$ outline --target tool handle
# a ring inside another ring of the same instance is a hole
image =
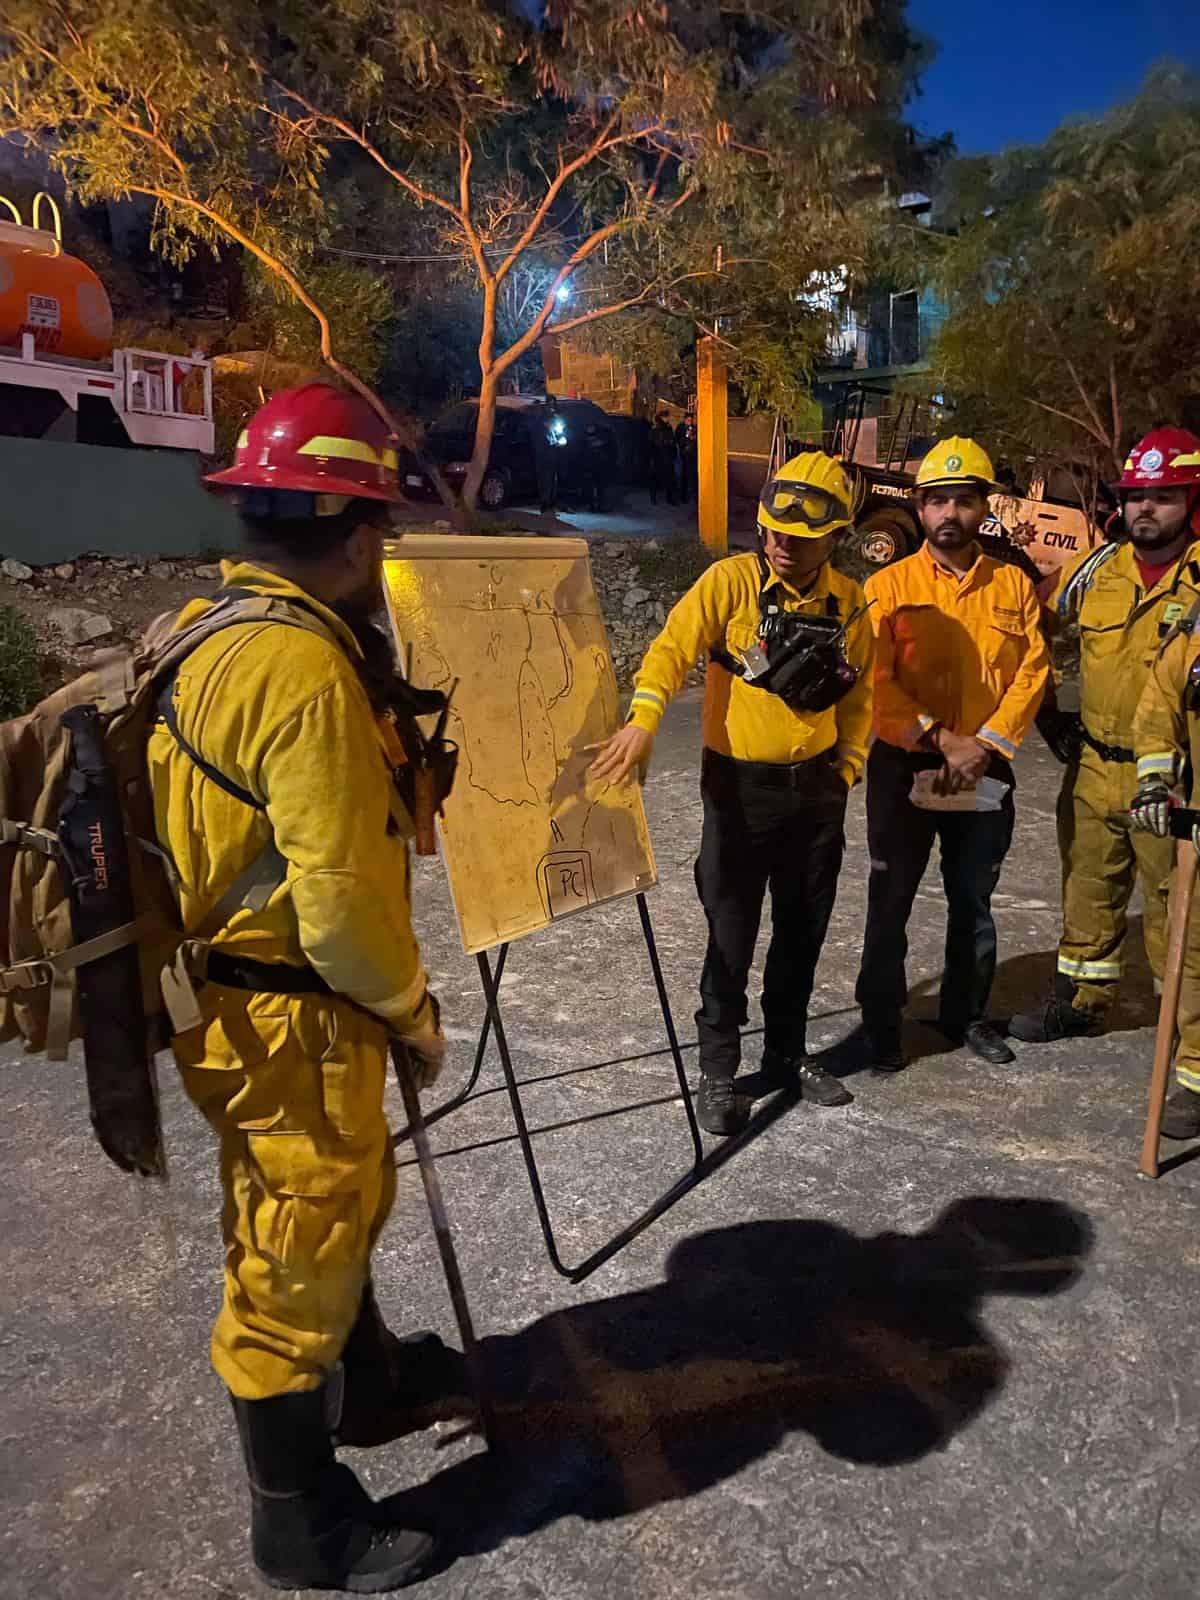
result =
[[[415,843],[416,855],[431,856],[437,853],[435,821],[437,807],[437,775],[434,767],[425,762],[413,767],[413,783]]]
[[[455,1251],[447,1212],[427,1132],[409,1052],[403,1043],[395,1039],[391,1045],[391,1055],[402,1098],[447,1286],[463,1346],[463,1353],[475,1392],[480,1426],[487,1442],[493,1437],[493,1414],[469,1307]]]
[[[1178,840],[1168,910],[1168,946],[1156,1038],[1147,1117],[1139,1167],[1142,1176],[1156,1179],[1159,1175],[1159,1142],[1175,1041],[1177,1018],[1189,924],[1197,874],[1198,858],[1190,840],[1190,828],[1187,836]]]

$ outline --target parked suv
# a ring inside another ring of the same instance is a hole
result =
[[[586,491],[584,454],[578,446],[590,424],[612,434],[611,419],[598,406],[587,400],[558,400],[549,413],[545,397],[504,396],[498,400],[493,438],[479,496],[480,505],[490,511],[521,501],[537,501],[539,490],[536,450],[538,430],[549,430],[556,458],[558,493],[570,496]],[[428,427],[424,443],[428,456],[438,464],[451,487],[459,491],[467,474],[475,436],[478,400],[468,400],[453,406]],[[414,458],[406,455],[403,467],[404,486],[409,493],[433,494],[433,486]]]

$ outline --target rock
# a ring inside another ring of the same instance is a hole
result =
[[[159,561],[150,564],[149,573],[153,578],[161,580],[172,579],[175,575],[173,566],[166,562]]]
[[[649,589],[634,586],[625,592],[623,604],[627,611],[651,598]]]
[[[656,538],[652,538],[643,542],[640,547],[643,551],[650,552],[658,552],[661,548],[660,541]]]
[[[69,581],[73,579],[75,575],[75,566],[71,563],[64,563],[57,565],[53,568],[54,576],[65,581]]]
[[[33,569],[24,563],[13,558],[6,558],[0,564],[0,570],[6,578],[16,581],[27,581],[33,578]]]
[[[194,576],[198,579],[209,581],[219,581],[221,577],[221,569],[219,564],[215,563],[198,564],[194,570]]]
[[[611,558],[622,557],[628,554],[628,543],[620,541],[609,542],[605,546],[605,553]]]
[[[133,568],[136,564],[132,558],[122,557],[113,557],[110,564],[116,568],[125,569]]]
[[[437,519],[432,524],[433,528],[441,530],[450,529],[453,524],[447,519]]]
[[[134,578],[145,577],[145,570],[143,567],[135,566],[130,570],[130,576]]]
[[[666,622],[666,609],[662,602],[660,601],[655,603],[653,610],[656,621],[661,624]]]
[[[61,607],[50,610],[47,621],[57,629],[66,645],[82,645],[111,634],[113,630],[111,621],[105,616],[74,607]]]

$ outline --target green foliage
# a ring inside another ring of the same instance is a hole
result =
[[[931,240],[931,275],[951,307],[934,354],[947,389],[961,399],[954,420],[959,431],[978,429],[1000,455],[1045,466],[1062,460],[1084,486],[1118,471],[1130,444],[1155,424],[1179,420],[1200,381],[1200,80],[1181,71],[1161,67],[1152,73],[1136,99],[1098,119],[1066,123],[1041,147],[1014,149],[998,157],[959,163],[950,173],[950,212],[960,231],[948,240]]]
[[[21,716],[33,707],[44,693],[40,670],[40,657],[36,636],[30,623],[23,613],[15,607],[1,606],[0,611],[0,721]]]
[[[386,355],[393,304],[393,290],[385,278],[363,265],[326,259],[311,262],[304,279],[313,297],[328,310],[334,348],[345,362],[370,384],[378,378]],[[256,347],[283,361],[319,367],[322,359],[317,326],[286,285],[260,265],[251,262],[244,286],[244,317]]]

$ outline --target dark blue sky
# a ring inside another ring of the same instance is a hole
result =
[[[938,42],[939,55],[923,79],[923,92],[909,113],[927,133],[953,132],[963,153],[981,153],[1016,143],[1040,142],[1065,116],[1100,112],[1135,93],[1148,65],[1168,54],[1200,68],[1200,0],[979,0],[909,0],[909,14],[915,26]]]

